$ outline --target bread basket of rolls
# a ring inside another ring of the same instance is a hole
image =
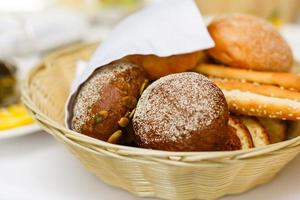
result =
[[[229,14],[222,16],[216,16],[207,26],[207,30],[215,45],[196,51],[164,56],[152,54],[134,54],[130,52],[124,56],[94,68],[90,73],[86,73],[90,65],[85,66],[78,73],[78,63],[89,62],[94,55],[105,57],[101,48],[115,49],[109,55],[118,51],[112,43],[79,44],[53,53],[45,57],[40,64],[34,67],[28,75],[23,85],[23,101],[39,125],[63,144],[80,160],[87,170],[94,174],[107,184],[121,188],[141,197],[156,197],[164,199],[216,199],[225,195],[241,193],[273,179],[280,170],[300,152],[299,124],[300,116],[300,76],[296,74],[291,49],[276,29],[263,19],[243,14]],[[74,87],[74,80],[81,83]]]

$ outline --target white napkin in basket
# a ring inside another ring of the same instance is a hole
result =
[[[207,30],[200,12],[194,0],[165,0],[146,8],[130,16],[121,22],[111,33],[108,37],[97,49],[85,71],[75,79],[71,88],[71,92],[66,107],[66,125],[68,126],[70,118],[70,110],[73,98],[81,84],[91,75],[96,68],[103,66],[128,55],[135,54],[153,54],[161,57],[179,54],[188,53],[199,50],[207,49],[213,47],[214,43]]]

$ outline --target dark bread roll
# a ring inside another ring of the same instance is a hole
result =
[[[271,24],[264,20],[251,15],[241,14],[230,14],[217,17],[208,25],[208,30],[215,42],[215,47],[207,51],[209,54],[218,61],[231,67],[257,70],[262,71],[288,71],[292,68],[293,59],[292,52],[287,43],[275,28]]]
[[[97,69],[91,76],[80,88],[74,102],[71,124],[71,128],[76,131],[81,133],[104,141],[108,141],[112,134],[120,129],[120,119],[133,109],[135,108],[137,100],[140,94],[140,90],[143,84],[147,80],[143,69],[134,64],[126,63],[114,63]],[[116,137],[112,142],[112,143],[116,142]]]
[[[203,151],[224,150],[224,145],[228,139],[227,129],[228,115],[228,107],[224,96],[220,89],[207,78],[197,73],[189,72],[179,73],[166,76],[159,79],[150,85],[142,94],[137,105],[133,120],[134,133],[138,144],[141,147],[153,149],[175,151]]]

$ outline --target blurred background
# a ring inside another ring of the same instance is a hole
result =
[[[39,53],[71,43],[81,41],[103,39],[114,25],[123,18],[133,12],[151,3],[164,0],[21,0],[0,0],[0,25],[1,29],[0,36],[0,58],[6,60],[12,57],[19,56],[26,56],[35,53]],[[276,26],[281,27],[287,24],[293,24],[300,23],[300,0],[196,0],[203,15],[208,16],[212,16],[223,13],[242,12],[257,15],[265,18],[271,21]]]
[[[0,0],[0,92],[0,131],[17,126],[31,123],[32,122],[28,116],[25,117],[25,109],[19,104],[20,98],[18,86],[20,79],[23,79],[28,69],[38,62],[45,54],[56,49],[79,42],[95,41],[99,41],[105,38],[116,23],[133,12],[142,8],[152,3],[165,0]],[[277,27],[292,47],[295,59],[300,61],[300,0],[196,0],[201,11],[207,21],[215,15],[225,13],[240,12],[253,14],[267,19]],[[15,107],[8,107],[13,104]],[[16,121],[16,116],[20,117]]]

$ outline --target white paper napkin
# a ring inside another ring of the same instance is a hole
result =
[[[91,75],[96,68],[103,66],[128,55],[136,54],[140,54],[144,55],[149,54],[153,54],[161,57],[179,54],[188,53],[213,47],[214,43],[207,30],[200,12],[194,0],[164,0],[164,1],[154,4],[130,16],[121,22],[110,34],[107,38],[98,48],[92,58],[86,70],[79,76],[75,79],[71,89],[71,93],[68,100],[66,110],[66,125],[70,119],[69,112],[71,108],[73,98],[81,84]]]

